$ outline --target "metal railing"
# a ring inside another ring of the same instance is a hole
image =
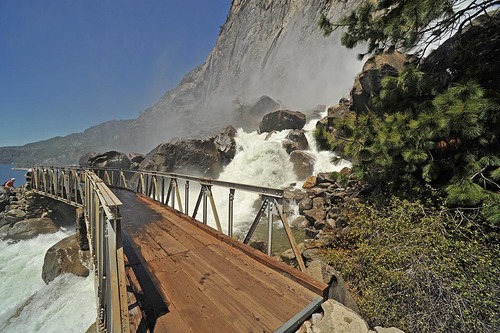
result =
[[[83,207],[84,211],[91,256],[94,268],[97,309],[97,327],[99,332],[130,332],[129,323],[126,284],[126,279],[119,209],[121,203],[105,184],[102,180],[97,177],[94,172],[73,168],[33,167],[31,178],[31,188],[37,193],[79,207]]]
[[[149,197],[196,219],[201,208],[202,213],[201,223],[208,224],[208,208],[211,208],[214,223],[218,231],[233,237],[234,233],[234,199],[236,190],[254,193],[260,196],[260,207],[244,238],[243,243],[248,244],[261,220],[267,215],[268,222],[267,239],[267,254],[272,256],[273,222],[276,218],[282,224],[301,271],[305,271],[305,266],[300,252],[286,217],[283,212],[284,190],[244,184],[178,174],[152,171],[134,170],[126,170],[107,168],[91,168],[109,186],[128,189]],[[228,205],[226,219],[228,229],[224,232],[222,227],[220,215],[214,197],[214,187],[226,190]],[[199,188],[196,202],[194,206],[190,206],[190,191],[194,188],[193,183]],[[182,186],[184,193],[180,193]]]

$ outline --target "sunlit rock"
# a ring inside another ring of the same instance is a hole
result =
[[[388,76],[398,76],[405,64],[408,64],[408,55],[398,52],[393,52],[373,56],[368,59],[364,65],[361,73],[358,74],[355,80],[354,85],[351,91],[351,97],[354,110],[358,113],[365,113],[373,109],[370,100],[370,98],[376,95],[380,92],[382,78]]]
[[[5,239],[16,240],[21,240],[30,239],[35,237],[41,234],[48,234],[57,232],[59,229],[55,223],[49,218],[45,217],[46,218],[39,218],[29,219],[17,222],[11,227],[5,236]]]
[[[82,261],[89,261],[89,252],[87,251],[81,252],[77,239],[76,234],[65,238],[60,241],[47,250],[44,260],[42,271],[42,278],[46,284],[53,280],[58,276],[64,273],[70,273],[79,276],[86,277],[89,275],[89,271],[87,267],[83,265]]]

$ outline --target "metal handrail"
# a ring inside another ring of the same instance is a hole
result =
[[[79,207],[83,207],[87,229],[91,256],[93,260],[97,310],[97,328],[99,332],[129,332],[128,302],[126,288],[126,279],[119,208],[122,204],[101,179],[91,171],[73,168],[33,167],[31,178],[31,187],[35,192],[67,203]]]

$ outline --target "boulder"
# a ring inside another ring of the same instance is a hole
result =
[[[381,89],[381,81],[384,76],[398,76],[405,64],[408,64],[408,56],[402,53],[396,51],[391,53],[384,53],[379,55],[375,55],[369,58],[364,65],[362,71],[355,79],[354,85],[350,93],[353,107],[356,113],[365,113],[369,110],[373,110],[370,98],[378,94]]]
[[[0,212],[5,210],[5,209],[10,203],[10,194],[11,196],[9,189],[3,186],[0,186]]]
[[[236,142],[234,138],[237,132],[235,128],[231,126],[227,126],[224,131],[216,135],[213,139],[213,141],[216,146],[216,148],[220,153],[222,160],[223,165],[227,165],[233,159],[236,154]]]
[[[19,209],[15,208],[17,209],[12,209],[8,210],[1,220],[0,225],[8,224],[13,225],[17,222],[23,220],[26,216],[26,212],[23,210]]]
[[[357,313],[361,313],[350,293],[347,289],[344,281],[339,272],[329,265],[320,260],[314,260],[309,263],[307,270],[307,274],[318,280],[328,284],[328,298],[336,300]]]
[[[88,159],[88,164],[90,167],[107,168],[129,169],[131,162],[127,155],[123,153],[115,151],[109,151],[107,152],[98,154]]]
[[[97,152],[88,152],[86,153],[80,157],[78,162],[79,166],[84,167],[88,167],[89,165],[89,160],[95,157],[100,154]]]
[[[128,156],[131,163],[129,168],[133,170],[137,170],[142,162],[144,160],[145,156],[144,154],[136,153],[129,153],[129,155]]]
[[[332,299],[329,299],[322,304],[323,314],[322,316],[313,316],[312,323],[313,332],[318,333],[369,333],[369,328],[367,324],[360,316],[350,309],[338,302]]]
[[[222,157],[215,143],[211,140],[205,140],[191,139],[183,141],[172,141],[168,143],[162,143],[147,154],[140,167],[141,170],[151,170],[156,171],[199,175],[205,177],[217,178],[222,169]]]
[[[138,153],[131,152],[128,156],[131,163],[139,163],[139,164],[144,160],[145,156],[146,155]]]
[[[245,103],[238,98],[233,101],[234,106],[236,110],[237,114],[236,120],[238,127],[242,127],[245,131],[249,132],[254,131],[258,128],[258,125],[264,115],[266,114],[280,109],[280,104],[272,99],[271,97],[263,95],[254,103]]]
[[[5,239],[16,240],[21,240],[30,239],[35,237],[41,234],[48,234],[57,232],[59,229],[57,226],[50,218],[45,217],[43,218],[36,218],[20,221],[16,223],[10,228],[5,236]]]
[[[76,234],[71,236],[70,236],[63,239],[48,249],[45,255],[42,271],[42,279],[47,284],[63,273],[70,273],[78,276],[87,277],[89,274],[89,270],[82,264],[82,260],[87,261],[89,260],[89,252],[81,252],[78,243]]]
[[[312,209],[313,207],[313,201],[311,198],[307,197],[304,197],[299,203],[299,212],[303,212],[303,211]]]
[[[316,185],[317,181],[317,177],[313,175],[309,177],[308,177],[304,183],[302,187],[302,188],[307,189],[313,188]]]
[[[279,110],[265,115],[259,125],[259,132],[261,133],[275,131],[281,131],[287,129],[302,129],[306,122],[306,117],[303,113],[296,111],[283,110]]]
[[[289,154],[293,151],[298,150],[306,150],[309,146],[307,139],[304,133],[304,130],[292,130],[286,137],[282,144],[283,148],[285,148],[288,154]]]
[[[265,114],[279,109],[280,105],[279,103],[274,100],[271,97],[264,95],[259,98],[259,100],[249,109],[248,113],[254,116],[261,116]]]
[[[311,176],[314,171],[314,165],[316,161],[315,157],[307,152],[301,151],[293,151],[290,155],[290,160],[293,165],[293,169],[298,178],[299,179],[303,180]]]
[[[307,210],[303,211],[303,214],[310,223],[313,224],[317,222],[317,221],[321,221],[325,220],[326,216],[326,212],[322,209],[309,209],[311,210]]]

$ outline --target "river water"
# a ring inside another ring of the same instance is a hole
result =
[[[68,236],[74,231],[62,230],[55,234],[39,236],[35,239],[13,243],[0,240],[0,332],[84,332],[95,320],[96,310],[93,281],[92,277],[82,278],[66,274],[46,285],[41,278],[44,255],[48,248],[63,238]],[[221,180],[243,183],[266,187],[283,188],[295,183],[299,186],[287,153],[280,145],[289,131],[277,132],[268,137],[267,133],[259,134],[257,132],[247,133],[240,129],[236,138],[238,151],[232,162],[227,165],[220,176]],[[236,233],[240,227],[245,229],[255,216],[255,202],[258,195],[242,193],[237,191],[235,197],[235,215]],[[329,162],[333,156],[330,152],[317,152],[312,133],[317,120],[312,120],[304,127],[310,146],[310,153],[316,157],[314,172],[329,172],[339,170],[348,164],[334,165]],[[0,182],[16,177],[16,186],[22,185],[25,171],[12,170],[9,165],[0,165]],[[218,198],[217,209],[221,212],[227,212],[227,194],[218,194],[214,187],[214,198]],[[223,229],[227,231],[227,219],[222,218]],[[280,228],[279,223],[275,227]]]
[[[94,321],[97,313],[94,294],[94,285],[92,277],[82,278],[67,274],[58,277],[47,286],[41,278],[45,252],[53,245],[62,239],[72,234],[73,230],[60,230],[59,232],[49,235],[42,235],[34,239],[17,242],[0,241],[0,333],[19,333],[42,332],[46,333],[71,332],[80,333],[85,332]],[[16,178],[15,187],[25,183],[23,170],[12,170],[12,165],[0,165],[0,179],[2,183],[11,178]]]

